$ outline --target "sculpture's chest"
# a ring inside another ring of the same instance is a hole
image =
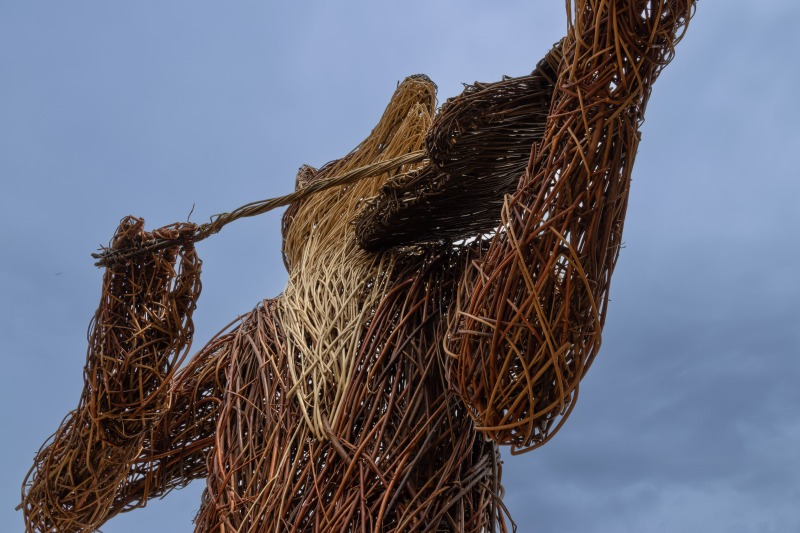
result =
[[[209,491],[214,491],[215,508],[202,510],[197,529],[210,531],[222,523],[235,530],[242,524],[259,531],[420,531],[430,524],[464,524],[464,532],[486,529],[494,509],[497,472],[495,448],[476,433],[461,402],[446,385],[438,339],[442,332],[441,310],[433,309],[420,280],[400,281],[366,314],[356,345],[356,358],[342,385],[338,412],[309,411],[298,401],[295,386],[303,374],[291,369],[297,352],[274,307],[263,316],[241,344],[250,347],[238,352],[220,421],[217,457],[224,458],[209,478]],[[313,433],[309,419],[320,425],[324,433],[321,438]]]

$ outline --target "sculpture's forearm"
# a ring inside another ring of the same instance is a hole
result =
[[[131,464],[141,453],[148,434],[169,408],[170,398],[168,387],[178,363],[191,341],[192,331],[191,317],[200,289],[200,263],[190,245],[157,252],[130,262],[113,265],[106,270],[103,281],[103,294],[91,328],[87,361],[84,372],[85,386],[78,408],[70,413],[50,440],[39,452],[23,488],[23,503],[28,531],[68,531],[93,530],[103,522],[120,488],[128,477]],[[129,218],[123,221],[115,237],[113,246],[123,247],[142,243],[153,236],[143,232],[143,221]],[[183,228],[173,227],[159,231],[179,237]]]
[[[487,252],[474,263],[461,285],[458,312],[453,314],[448,349],[452,353],[457,384],[480,426],[496,441],[524,449],[545,443],[563,422],[574,404],[579,382],[599,348],[610,280],[620,247],[631,171],[639,139],[639,129],[652,85],[662,68],[669,62],[694,8],[694,0],[587,0],[567,2],[572,19],[564,46],[551,109],[542,143],[535,143],[529,165],[516,194],[504,202],[502,226]]]

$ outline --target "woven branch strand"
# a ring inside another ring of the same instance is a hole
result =
[[[123,249],[105,249],[98,253],[92,253],[91,256],[96,259],[95,266],[101,267],[109,266],[115,262],[150,252],[154,252],[189,242],[199,242],[218,232],[226,225],[241,218],[256,216],[280,207],[288,205],[330,188],[349,184],[396,169],[402,166],[423,162],[427,156],[426,150],[417,150],[388,160],[363,166],[325,179],[312,181],[301,189],[289,194],[246,204],[229,212],[213,215],[210,222],[196,226],[192,233],[182,235],[178,238],[157,238],[141,244],[137,247],[131,247]]]

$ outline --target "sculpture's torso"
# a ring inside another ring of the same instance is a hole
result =
[[[321,401],[318,417],[325,434],[314,436],[311,410],[301,407],[290,365],[302,368],[301,351],[281,327],[280,302],[272,300],[253,312],[239,330],[218,425],[216,446],[211,461],[207,492],[197,523],[197,531],[488,531],[496,517],[500,475],[495,446],[478,434],[458,397],[448,388],[440,345],[443,322],[442,302],[447,302],[453,287],[442,278],[456,279],[451,271],[459,261],[431,254],[393,263],[393,281],[370,312],[359,333],[357,357],[341,392],[337,415],[328,412]],[[427,294],[427,287],[436,287],[437,294]]]

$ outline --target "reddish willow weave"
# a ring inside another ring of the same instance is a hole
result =
[[[457,385],[481,429],[496,442],[513,445],[512,452],[542,445],[558,430],[575,405],[580,379],[584,376],[600,346],[611,276],[620,250],[632,168],[639,141],[639,130],[653,82],[669,61],[691,15],[693,1],[592,1],[576,3],[543,142],[534,144],[530,162],[515,194],[503,203],[501,227],[485,254],[475,260],[459,287],[459,313],[451,313],[451,332],[447,342]]]
[[[163,238],[175,243],[169,248],[119,260],[106,269],[100,305],[92,325],[82,400],[38,453],[22,488],[26,531],[93,531],[110,518],[201,477],[207,480],[196,531],[507,531],[497,444],[510,444],[514,453],[539,447],[557,432],[575,405],[579,383],[599,349],[611,275],[618,256],[638,133],[653,81],[668,63],[694,9],[694,0],[576,0],[568,2],[569,32],[530,76],[471,86],[434,116],[434,84],[421,75],[403,81],[372,134],[347,156],[320,169],[300,168],[298,185],[426,148],[429,161],[311,196],[288,209],[284,224],[284,257],[291,273],[286,292],[266,301],[215,338],[179,371],[192,337],[192,315],[200,290],[200,263],[191,243],[196,227],[183,223],[147,233],[140,219],[124,219],[110,247],[124,250]],[[321,346],[334,346],[341,352],[326,358]]]

